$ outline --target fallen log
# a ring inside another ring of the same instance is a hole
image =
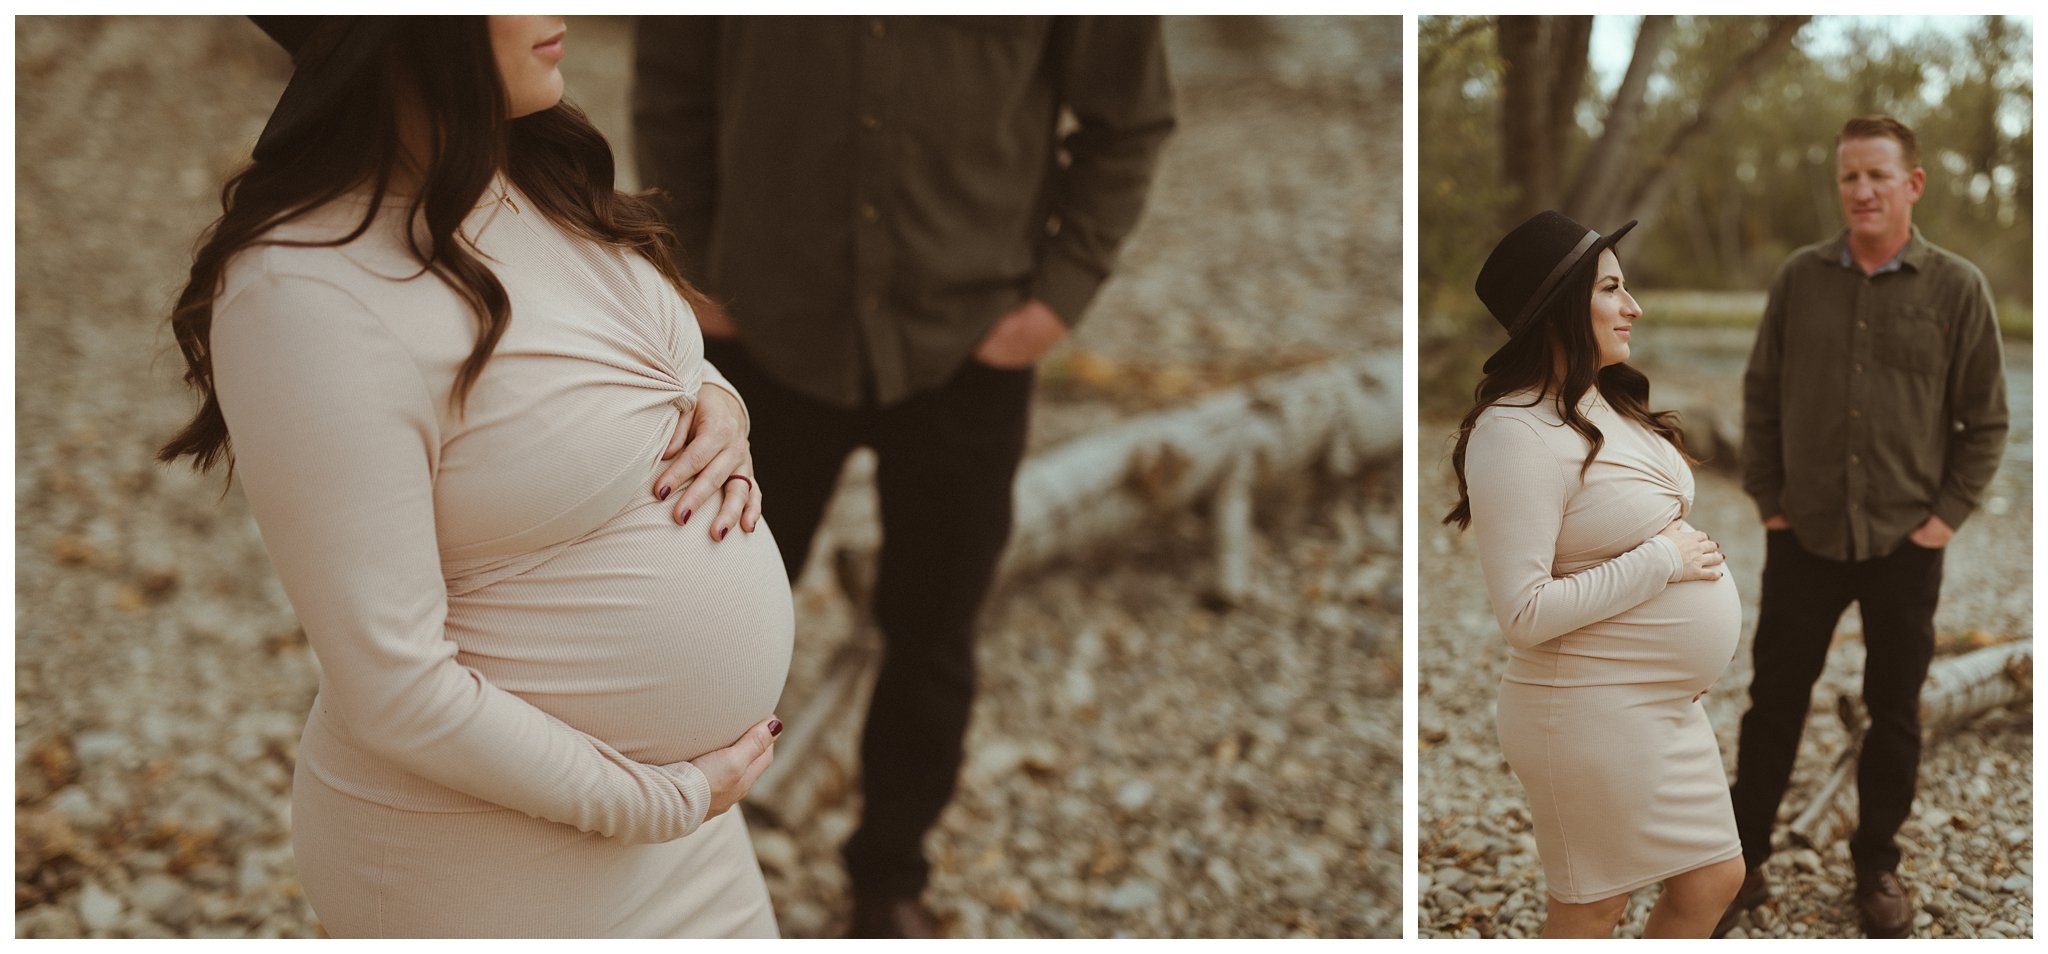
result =
[[[1398,351],[1360,355],[1269,376],[1180,408],[1141,416],[1049,449],[1024,462],[1016,482],[1014,530],[997,574],[1013,575],[1126,538],[1166,513],[1207,501],[1218,568],[1210,592],[1226,604],[1242,599],[1251,581],[1253,494],[1260,486],[1305,478],[1320,470],[1343,478],[1398,459],[1402,444],[1401,358]],[[778,768],[762,776],[748,801],[771,816],[800,817],[843,786],[834,782],[853,761],[863,703],[880,656],[872,626],[862,623],[836,651],[825,678],[778,741]],[[817,538],[801,587],[833,586],[857,606],[865,606],[880,538],[872,481],[873,458],[864,452],[851,460]]]
[[[1984,712],[2032,698],[2032,643],[2030,639],[1979,650],[1933,663],[1922,691],[1920,717],[1924,734],[1949,730]],[[1838,698],[1838,709],[1853,737],[1819,790],[1789,826],[1791,840],[1804,847],[1819,849],[1846,835],[1854,827],[1854,800],[1842,795],[1852,789],[1865,722],[1850,695]]]
[[[1195,503],[1227,484],[1231,493],[1248,493],[1256,484],[1305,476],[1319,463],[1343,476],[1399,456],[1402,436],[1401,365],[1399,353],[1376,353],[1264,378],[1177,410],[1142,417],[1057,447],[1023,469],[1017,484],[1017,530],[1005,559],[1005,572],[1028,569],[1123,536],[1166,512]]]
[[[1344,477],[1399,457],[1402,433],[1401,364],[1399,352],[1375,352],[1265,377],[1177,409],[1145,415],[1048,449],[1024,462],[1015,485],[1013,531],[999,573],[1012,575],[1117,540],[1161,515],[1208,498],[1238,470],[1247,470],[1248,482],[1231,488],[1232,493],[1247,493],[1254,484],[1309,475],[1319,462],[1327,472]],[[862,453],[850,465],[813,551],[818,556],[846,551],[870,558],[881,540],[872,489],[872,457]]]

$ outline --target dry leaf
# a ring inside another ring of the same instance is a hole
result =
[[[33,749],[30,755],[31,764],[41,771],[53,787],[61,787],[77,780],[79,768],[69,736],[60,732],[51,735]]]
[[[96,549],[83,540],[75,536],[67,535],[56,538],[51,547],[53,557],[61,564],[72,565],[83,565],[95,561],[98,556]]]

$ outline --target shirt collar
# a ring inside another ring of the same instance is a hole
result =
[[[1870,273],[1871,277],[1910,268],[1917,272],[1921,270],[1927,246],[1918,228],[1913,225],[1908,240],[1892,258]],[[1841,267],[1862,273],[1861,267],[1856,263],[1848,241],[1848,233],[1845,228],[1838,236],[1832,246],[1832,260]]]

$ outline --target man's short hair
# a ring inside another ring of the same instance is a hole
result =
[[[1837,147],[1845,141],[1854,139],[1891,138],[1900,144],[1905,168],[1908,172],[1921,166],[1917,138],[1911,129],[1901,122],[1887,115],[1870,115],[1850,119],[1842,128],[1836,140]]]

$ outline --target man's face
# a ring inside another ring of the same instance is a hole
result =
[[[1844,220],[1853,237],[1877,244],[1902,243],[1910,233],[1912,208],[1922,195],[1925,178],[1924,169],[1906,169],[1901,143],[1889,137],[1846,139],[1837,148],[1837,186]]]

